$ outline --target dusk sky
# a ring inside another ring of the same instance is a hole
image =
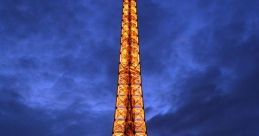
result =
[[[115,104],[118,74],[122,5],[122,0],[0,0],[0,136],[111,136]],[[145,109],[149,136],[259,136],[259,0],[138,0],[138,13],[140,49]]]

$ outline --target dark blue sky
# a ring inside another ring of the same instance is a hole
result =
[[[111,135],[116,92],[119,51],[121,19],[121,8],[122,0],[0,0],[0,136],[107,136]],[[150,136],[259,136],[259,7],[259,0],[138,0],[138,8],[143,86],[147,123]]]

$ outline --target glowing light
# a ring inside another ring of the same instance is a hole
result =
[[[122,20],[121,43],[120,55],[119,74],[117,94],[116,105],[114,120],[113,132],[113,136],[147,136],[147,133],[145,119],[144,108],[141,83],[140,61],[139,52],[137,16],[136,0],[123,0],[123,11]]]

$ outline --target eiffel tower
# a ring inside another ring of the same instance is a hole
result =
[[[137,13],[136,0],[123,0],[122,23],[121,40],[120,55],[118,84],[117,93],[115,114],[114,115],[114,120],[112,136],[147,136],[147,133],[145,119],[143,97],[141,75],[139,47],[138,34]]]

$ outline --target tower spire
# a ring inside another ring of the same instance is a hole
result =
[[[120,59],[119,68],[119,73],[117,94],[113,128],[113,132],[112,136],[147,136],[147,133],[145,120],[143,99],[142,84],[141,77],[140,60],[139,51],[138,32],[137,15],[136,0],[123,0],[122,26],[121,37]]]

